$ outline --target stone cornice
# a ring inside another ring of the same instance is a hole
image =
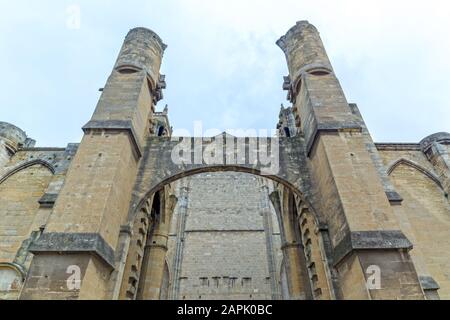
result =
[[[413,248],[412,244],[403,233],[401,230],[381,230],[379,231],[356,231],[348,233],[342,241],[334,247],[333,260],[335,265],[339,264],[347,255],[354,251],[361,250],[397,250],[401,249],[409,251]]]
[[[35,254],[46,252],[78,253],[91,253],[96,255],[110,267],[113,269],[115,268],[115,255],[114,251],[102,237],[100,234],[94,233],[45,233],[30,245],[29,251]]]
[[[82,128],[85,133],[89,132],[89,130],[106,130],[104,131],[113,130],[126,131],[129,135],[138,158],[142,157],[142,149],[138,141],[139,141],[136,133],[133,126],[132,121],[128,120],[91,120]]]
[[[382,151],[421,151],[420,144],[418,143],[375,143],[377,150]]]

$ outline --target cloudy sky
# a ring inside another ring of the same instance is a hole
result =
[[[168,103],[171,122],[174,127],[192,130],[194,121],[202,119],[204,128],[271,129],[275,127],[281,103],[288,104],[281,88],[283,76],[287,74],[286,59],[274,42],[299,20],[308,20],[318,28],[349,102],[358,103],[375,141],[415,142],[434,132],[450,130],[450,6],[447,1],[335,1],[187,0],[126,0],[46,1],[0,0],[0,121],[6,121],[21,127],[42,146],[64,146],[69,142],[78,142],[82,135],[81,127],[89,120],[99,97],[98,89],[103,86],[113,66],[124,37],[129,29],[138,26],[148,27],[158,33],[168,46],[161,72],[166,75],[168,87],[158,109]],[[80,27],[71,19],[75,7],[80,9]]]

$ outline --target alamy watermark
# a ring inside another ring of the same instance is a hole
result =
[[[79,5],[75,4],[71,5],[66,8],[66,27],[71,30],[79,30],[81,27],[81,9]]]
[[[277,130],[271,130],[239,129],[230,129],[222,133],[217,129],[210,129],[203,132],[202,122],[194,122],[194,139],[187,130],[177,130],[171,139],[177,143],[172,150],[171,157],[173,164],[180,166],[190,165],[229,166],[243,166],[252,168],[258,170],[261,175],[275,175],[279,173],[280,167],[280,150],[279,139],[276,135]]]
[[[71,265],[67,268],[66,273],[71,275],[66,280],[67,289],[71,291],[75,291],[80,290],[81,286],[81,269],[79,266],[75,265]]]
[[[380,290],[381,288],[381,269],[379,266],[375,265],[371,265],[366,269],[366,273],[367,277],[366,286],[368,290]]]

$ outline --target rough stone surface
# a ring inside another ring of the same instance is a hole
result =
[[[282,107],[277,123],[278,135],[267,139],[270,152],[251,138],[236,138],[225,133],[213,138],[173,138],[166,105],[163,112],[155,112],[155,105],[162,97],[166,77],[159,74],[165,44],[153,31],[143,28],[132,29],[127,36],[91,119],[87,119],[82,142],[62,148],[34,148],[34,142],[22,129],[0,121],[0,299],[427,299],[450,298],[450,134],[441,132],[414,143],[374,143],[356,104],[349,104],[334,72],[316,28],[306,21],[300,21],[277,42],[286,56],[289,73],[283,84],[292,106]],[[78,269],[79,287],[71,288],[67,282],[75,265]],[[260,155],[266,156],[275,167],[270,171]],[[172,156],[181,152],[183,161],[175,163]],[[368,286],[375,276],[380,287]]]
[[[205,173],[182,179],[177,184],[177,195],[183,186],[187,185],[189,190],[184,201],[187,201],[187,210],[183,212],[184,202],[180,202],[175,210],[170,233],[168,261],[171,273],[174,274],[174,268],[179,264],[181,268],[178,278],[172,280],[169,290],[173,294],[173,298],[186,299],[264,299],[279,297],[279,293],[282,252],[278,224],[273,208],[265,207],[269,200],[263,188],[271,182],[250,174],[228,172],[226,173]],[[184,236],[183,251],[177,251],[177,242],[181,232]],[[179,224],[180,215],[185,215],[185,224]],[[265,223],[267,213],[271,224]],[[273,287],[271,276],[276,276]]]

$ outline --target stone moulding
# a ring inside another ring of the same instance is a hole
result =
[[[129,135],[132,141],[133,147],[139,159],[142,155],[142,149],[138,141],[139,141],[133,126],[132,122],[129,120],[91,120],[81,129],[86,133],[90,130],[113,130],[126,131]]]
[[[38,201],[41,206],[41,207],[52,208],[54,205],[58,196],[58,194],[50,193],[45,193]]]
[[[417,170],[425,175],[438,185],[439,188],[443,189],[443,186],[441,182],[437,176],[429,170],[414,162],[408,159],[404,158],[400,158],[388,165],[387,174],[390,176],[395,169],[400,165],[406,165],[411,167]]]
[[[401,230],[388,230],[386,231],[360,231],[350,232],[334,249],[333,260],[336,267],[347,255],[356,250],[385,250],[402,249],[408,251],[414,248],[412,244],[403,233]]]
[[[25,268],[21,265],[17,263],[1,262],[0,263],[0,269],[11,269],[15,271],[18,275],[20,275],[22,281],[24,281],[26,277],[27,272]]]
[[[419,280],[421,285],[424,290],[436,290],[440,289],[440,287],[433,277],[429,276],[419,276]]]
[[[374,143],[377,150],[380,151],[420,151],[420,144],[416,143]]]
[[[83,253],[91,253],[97,256],[113,269],[115,268],[115,255],[114,251],[99,234],[95,233],[45,233],[30,245],[29,251],[33,253],[33,254],[45,252]]]
[[[395,191],[386,191],[385,193],[388,199],[391,204],[401,204],[403,202],[403,198]]]

